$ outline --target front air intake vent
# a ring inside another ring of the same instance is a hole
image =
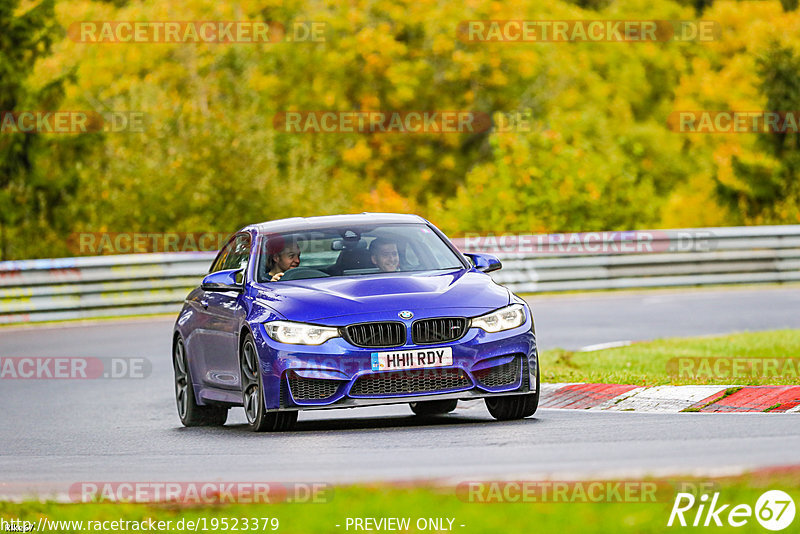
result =
[[[433,344],[453,341],[461,338],[466,333],[468,326],[468,319],[460,317],[440,317],[415,321],[412,326],[412,339],[415,344]]]
[[[325,399],[335,395],[339,387],[343,382],[341,380],[321,379],[304,378],[291,371],[288,375],[288,381],[292,396],[295,400],[308,401]]]
[[[519,381],[520,377],[521,364],[525,357],[516,356],[514,360],[504,364],[475,371],[473,371],[473,375],[480,385],[489,388],[495,388],[513,385]]]
[[[410,394],[438,393],[440,392],[471,388],[473,384],[466,372],[460,369],[446,368],[442,369],[423,369],[392,372],[374,373],[363,375],[357,379],[349,393],[350,397],[375,397]]]
[[[344,336],[347,341],[355,346],[369,348],[376,348],[400,346],[404,345],[406,341],[406,329],[404,324],[400,322],[371,322],[351,325],[344,328]]]

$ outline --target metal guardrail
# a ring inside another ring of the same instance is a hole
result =
[[[177,253],[135,254],[0,262],[0,323],[21,323],[99,317],[177,312],[187,293],[199,284],[199,280],[208,270],[216,252],[185,252]]]
[[[574,290],[691,286],[716,284],[800,282],[800,225],[651,231],[537,235],[490,235],[469,237],[452,240],[464,252],[486,252],[495,254],[503,261],[503,269],[492,273],[493,279],[519,293]],[[185,252],[13,261],[0,262],[0,323],[16,323],[160,313],[176,313],[187,293],[198,284],[215,256],[215,252]]]
[[[503,262],[503,269],[492,276],[496,281],[520,293],[552,291],[664,287],[752,283],[776,283],[800,281],[800,226],[777,226],[716,228],[620,233],[611,243],[627,242],[631,248],[648,250],[630,253],[620,252],[594,254],[586,250],[580,251],[582,241],[578,238],[578,252],[550,252],[550,242],[538,247],[549,253],[504,252],[501,247],[495,247],[498,256]],[[582,236],[584,249],[594,245],[593,241],[585,242],[590,234],[578,234]],[[570,251],[568,243],[563,248]]]

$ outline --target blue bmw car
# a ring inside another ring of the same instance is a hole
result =
[[[498,420],[520,419],[536,413],[539,396],[539,367],[533,319],[529,306],[486,274],[502,267],[498,259],[486,254],[461,254],[440,230],[420,216],[366,213],[362,214],[284,219],[248,226],[235,233],[221,249],[201,285],[188,295],[175,325],[172,345],[177,409],[185,426],[224,425],[229,407],[243,406],[252,431],[287,431],[295,425],[300,410],[344,408],[372,405],[406,403],[417,416],[435,416],[456,410],[458,400],[483,399],[490,414]]]

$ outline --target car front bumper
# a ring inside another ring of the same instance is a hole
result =
[[[293,410],[326,409],[450,399],[467,399],[535,392],[538,357],[531,320],[529,316],[524,325],[504,332],[490,333],[471,327],[462,338],[453,342],[434,345],[415,345],[408,343],[402,347],[382,348],[361,348],[351,345],[341,338],[334,338],[318,346],[283,345],[269,337],[261,324],[253,331],[261,362],[267,410]],[[395,350],[432,349],[450,346],[453,357],[453,366],[408,370],[372,371],[372,353]]]

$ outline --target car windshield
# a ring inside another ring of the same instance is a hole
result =
[[[453,269],[465,268],[460,257],[426,224],[386,224],[370,226],[346,226],[285,233],[266,234],[260,237],[257,276],[257,282],[269,282],[272,278],[270,271],[280,270],[275,255],[300,253],[299,266],[285,270],[282,280],[378,274],[385,273]]]

